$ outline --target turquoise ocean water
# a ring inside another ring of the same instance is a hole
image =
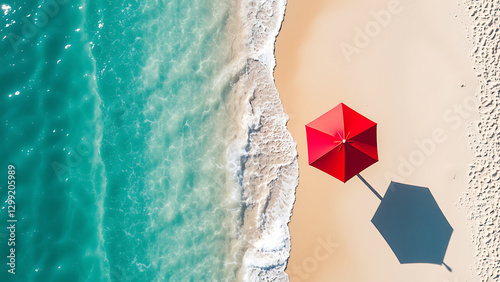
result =
[[[229,248],[236,235],[241,208],[231,191],[233,176],[227,165],[227,139],[231,134],[232,115],[229,97],[237,74],[226,68],[232,58],[230,24],[234,1],[227,0],[115,1],[81,1],[47,0],[43,1],[2,1],[0,28],[0,141],[0,191],[2,199],[7,199],[7,166],[12,163],[16,171],[16,275],[8,273],[7,257],[9,253],[6,202],[0,213],[0,281],[210,281],[233,280],[239,264]]]

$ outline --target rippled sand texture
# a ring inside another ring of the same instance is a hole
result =
[[[475,268],[482,281],[498,281],[500,277],[500,186],[500,170],[499,145],[500,131],[498,124],[500,113],[500,94],[499,60],[498,47],[500,41],[499,34],[500,1],[487,1],[467,1],[466,6],[472,24],[470,32],[472,41],[475,46],[472,56],[475,62],[475,68],[481,87],[479,94],[479,120],[477,124],[477,132],[474,128],[470,138],[470,145],[475,154],[474,161],[470,164],[469,179],[470,190],[462,199],[462,203],[469,207],[469,214],[471,226],[474,231],[473,242],[476,248],[476,259]]]

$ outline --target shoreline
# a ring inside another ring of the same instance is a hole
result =
[[[462,23],[465,12],[460,2],[436,3],[429,1],[418,3],[405,1],[378,1],[368,3],[339,1],[334,3],[324,1],[314,6],[303,3],[288,3],[285,19],[276,43],[276,58],[275,81],[286,112],[290,117],[287,127],[298,144],[300,175],[290,226],[292,245],[287,272],[291,281],[403,281],[440,281],[475,277],[471,267],[475,251],[470,245],[471,230],[467,227],[466,214],[457,203],[468,188],[468,164],[474,156],[468,145],[468,126],[478,113],[473,102],[478,85],[469,56],[470,47]],[[304,125],[342,101],[346,104],[379,124],[378,135],[380,161],[361,173],[383,196],[389,179],[429,188],[454,230],[444,261],[454,269],[450,274],[443,266],[424,264],[400,265],[386,243],[370,221],[378,205],[369,191],[356,178],[344,184],[308,166]],[[385,22],[378,20],[376,15],[391,15]],[[364,37],[370,37],[366,45],[356,44]],[[379,28],[372,28],[378,22]]]
[[[242,106],[248,111],[244,114],[245,126],[245,136],[244,153],[241,158],[242,204],[244,208],[241,233],[246,244],[242,260],[242,266],[237,275],[242,281],[279,281],[288,280],[285,272],[290,250],[290,235],[288,226],[295,197],[295,190],[298,179],[298,169],[296,144],[286,126],[289,117],[284,113],[282,104],[274,82],[273,71],[275,66],[274,45],[283,21],[286,4],[286,0],[261,0],[257,1],[241,1],[240,16],[244,28],[243,47],[246,61],[243,72],[235,85],[237,95],[241,100]]]

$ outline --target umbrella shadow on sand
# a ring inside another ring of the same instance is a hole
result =
[[[373,217],[372,222],[379,231],[401,263],[430,263],[444,265],[450,272],[451,270],[443,261],[453,229],[444,216],[428,188],[392,182],[383,197],[360,176],[360,172],[378,161],[377,142],[377,124],[344,104],[340,104],[306,125],[306,129],[309,164],[344,182],[357,175],[382,202]]]
[[[359,175],[358,176],[375,194],[382,201],[372,219],[372,223],[377,228],[392,250],[401,264],[410,263],[429,263],[443,265],[451,272],[451,268],[444,263],[444,258],[453,229],[442,212],[428,188],[393,182],[392,181],[383,198]]]

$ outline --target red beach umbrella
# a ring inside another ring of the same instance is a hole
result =
[[[344,182],[350,179],[371,165],[378,161],[376,133],[376,123],[363,116],[342,103],[306,125],[307,142],[308,148],[309,164],[327,173]]]

